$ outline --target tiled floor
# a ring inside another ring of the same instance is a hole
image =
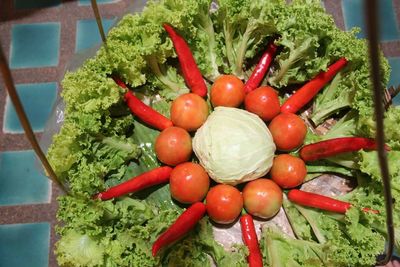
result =
[[[1,0],[0,5],[0,39],[9,62],[19,96],[37,137],[40,138],[57,99],[59,84],[69,60],[74,53],[100,43],[100,37],[90,4],[90,0]],[[56,196],[61,193],[41,172],[35,155],[24,136],[23,131],[12,104],[4,90],[2,78],[0,80],[0,267],[36,267],[57,266],[53,251],[56,236],[54,232],[56,206]],[[119,16],[124,13],[128,6],[129,0],[98,0],[100,11],[103,17],[104,27],[106,31],[114,24]]]
[[[89,0],[1,0],[0,5],[0,37],[11,66],[18,91],[33,127],[39,139],[55,102],[60,79],[63,75],[66,64],[74,53],[90,47],[100,42]],[[22,132],[19,122],[5,92],[0,78],[0,256],[0,266],[36,267],[57,266],[52,250],[56,237],[54,232],[56,197],[60,192],[38,170],[34,155]],[[396,0],[380,0],[382,18],[381,25],[382,47],[393,69],[390,85],[400,85],[400,2]],[[348,29],[354,26],[358,26],[362,29],[358,37],[365,38],[365,28],[362,15],[362,0],[324,0],[327,11],[332,13],[338,25],[343,28]],[[118,17],[127,10],[129,0],[97,0],[104,20],[104,27],[107,31]],[[400,95],[395,100],[395,104],[400,104]]]

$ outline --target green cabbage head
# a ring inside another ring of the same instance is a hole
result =
[[[234,185],[255,179],[264,176],[271,168],[276,148],[272,136],[264,122],[257,115],[241,109],[225,107],[216,107],[207,120],[197,131],[193,139],[193,149],[201,164],[206,170],[212,179],[220,183]]]

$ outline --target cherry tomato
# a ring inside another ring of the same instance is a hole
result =
[[[198,129],[206,120],[209,114],[209,110],[206,102],[203,98],[196,94],[192,93],[187,93],[189,94],[184,94],[175,99],[172,103],[170,111],[171,115],[171,119],[174,125],[182,128],[188,131],[193,131]]]
[[[273,181],[277,183],[280,187],[285,188],[291,188],[296,187],[302,184],[307,174],[306,166],[303,160],[297,157],[287,154],[282,154],[275,157],[273,163],[272,167],[270,171],[270,175]]]
[[[278,150],[287,151],[293,150],[301,145],[304,141],[307,132],[307,128],[305,122],[298,116],[294,114],[290,113],[281,113],[273,119],[270,123],[268,127],[271,133]]]
[[[244,102],[246,110],[255,114],[259,116],[262,120],[267,121],[271,120],[280,113],[280,105],[278,95],[272,87],[268,86],[262,86],[248,93],[245,98]]]
[[[241,194],[239,190],[231,185],[220,184],[211,188],[206,197],[207,212],[210,218],[214,221],[221,224],[228,224],[233,222],[240,214],[243,207],[243,199]]]
[[[175,166],[180,163],[182,163],[189,160],[192,152],[192,148],[191,137],[187,131],[181,128],[177,127],[169,127],[161,132],[156,139],[155,144],[155,151],[158,158],[161,162],[168,165]]]
[[[170,180],[170,191],[173,198],[182,203],[190,204],[195,202],[202,201],[206,195],[209,188],[209,178],[207,173],[201,165],[194,163],[190,162],[186,162],[176,166],[171,173]]]
[[[240,106],[244,99],[245,95],[244,87],[244,83],[240,79],[233,75],[220,75],[216,80],[212,86],[210,94],[211,98],[211,102],[214,107],[221,106],[232,107],[236,107]]]
[[[248,213],[258,217],[267,219],[273,217],[279,210],[282,205],[283,197],[282,191],[278,185],[270,179],[260,178],[247,183],[243,190],[244,206]]]

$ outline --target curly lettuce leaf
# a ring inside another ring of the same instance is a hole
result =
[[[220,33],[219,40],[224,46],[225,55],[229,66],[226,72],[232,73],[240,78],[244,78],[244,69],[246,60],[250,59],[255,56],[261,47],[266,44],[267,38],[271,38],[277,31],[276,26],[276,22],[279,18],[281,13],[284,8],[284,1],[275,0],[266,2],[246,0],[247,1],[229,0],[218,1],[218,8],[215,14],[215,22]]]
[[[83,132],[77,125],[67,121],[59,134],[55,136],[53,145],[49,149],[48,153],[50,163],[58,176],[62,181],[68,185],[72,192],[80,194],[93,194],[96,190],[100,190],[104,188],[104,179],[108,177],[117,179],[121,179],[127,168],[127,163],[134,159],[138,158],[141,152],[138,146],[134,143],[132,139],[122,136],[103,136],[99,134],[96,136]]]
[[[378,157],[376,152],[361,152],[360,169],[363,173],[368,174],[372,179],[369,184],[366,188],[375,187],[374,189],[369,189],[371,195],[373,192],[380,201],[378,206],[375,202],[376,209],[381,210],[383,214],[380,219],[374,223],[378,229],[383,233],[386,233],[386,225],[384,219],[385,219],[384,215],[383,194],[381,174],[378,161]],[[395,248],[398,254],[400,251],[400,236],[398,235],[400,231],[400,206],[397,200],[400,200],[400,168],[399,164],[400,158],[400,151],[396,150],[392,150],[387,153],[387,158],[390,176],[392,197],[395,201],[393,205],[394,223],[395,231],[397,235],[395,237],[396,239]]]
[[[300,0],[293,1],[285,7],[279,15],[276,26],[278,31],[279,37],[276,43],[281,46],[282,51],[276,57],[274,66],[274,70],[268,80],[271,85],[280,88],[292,84],[297,84],[302,83],[310,79],[321,71],[326,69],[329,63],[337,57],[331,55],[327,50],[327,45],[330,41],[329,34],[336,29],[336,27],[332,17],[326,13],[321,5],[320,1]]]
[[[105,247],[96,240],[92,238],[85,234],[81,234],[73,230],[68,230],[64,235],[62,240],[58,242],[56,251],[58,255],[57,259],[60,266],[66,266],[87,267],[100,266],[103,264],[103,260],[105,252]]]
[[[263,228],[263,233],[261,241],[261,250],[268,266],[317,266],[334,266],[326,257],[326,251],[329,249],[327,245],[309,241],[291,238],[281,231],[278,227],[272,225]]]
[[[66,103],[65,121],[61,132],[56,136],[48,154],[51,163],[59,177],[70,186],[76,197],[61,196],[58,217],[63,224],[58,230],[61,237],[56,251],[61,266],[134,266],[177,265],[181,266],[208,265],[210,256],[220,266],[241,266],[246,264],[246,249],[240,247],[233,253],[226,251],[214,241],[209,223],[204,219],[196,229],[157,258],[151,256],[151,245],[155,238],[175,220],[181,210],[172,200],[167,185],[110,201],[101,202],[90,200],[91,195],[159,165],[153,149],[153,142],[158,133],[136,121],[122,101],[123,91],[108,77],[117,74],[137,92],[144,93],[152,101],[155,93],[168,101],[188,91],[180,72],[172,42],[162,27],[163,22],[171,23],[187,41],[204,76],[212,82],[221,72],[232,73],[243,77],[265,45],[274,38],[281,48],[268,81],[278,88],[300,84],[310,79],[340,57],[344,56],[351,62],[316,99],[314,119],[318,123],[350,108],[350,112],[324,136],[308,136],[307,142],[340,136],[358,135],[372,137],[374,132],[368,62],[365,42],[354,38],[354,32],[341,32],[334,24],[332,17],[326,14],[318,1],[296,0],[287,5],[284,0],[264,1],[251,1],[221,0],[217,12],[215,4],[208,0],[164,0],[150,3],[141,15],[126,15],[109,34],[107,47],[102,47],[94,58],[86,61],[78,71],[67,73],[63,83],[63,96]],[[359,213],[357,209],[352,210],[344,217],[339,217],[286,205],[288,215],[293,223],[298,240],[289,239],[273,229],[269,229],[270,239],[264,247],[264,254],[272,265],[357,265],[370,264],[381,250],[385,233],[383,201],[376,160],[369,154],[363,152],[354,156],[350,155],[335,162],[358,169],[369,175],[360,175],[359,187],[345,197],[357,207],[369,207],[382,211],[379,215]],[[390,108],[386,116],[386,126],[388,141],[393,150],[399,151],[400,142],[396,130],[400,116],[398,109]],[[336,171],[342,173],[358,173],[330,163],[322,162],[308,167],[311,172]],[[383,75],[382,86],[387,81],[388,65],[384,59],[381,66]],[[162,100],[154,106],[165,111],[169,105]],[[398,188],[396,175],[392,185]],[[392,166],[393,174],[398,170]],[[393,193],[398,199],[398,191]]]
[[[57,216],[66,223],[56,231],[62,236],[56,245],[57,257],[61,266],[156,266],[159,260],[151,255],[151,246],[160,233],[166,229],[178,216],[179,210],[160,210],[154,206],[138,200],[129,198],[123,198],[114,203],[110,201],[95,201],[82,198],[63,196],[60,200],[60,207]],[[75,246],[80,240],[79,247]]]
[[[327,119],[332,117],[341,111],[345,109],[350,107],[356,90],[353,90],[353,84],[354,78],[351,77],[356,74],[350,73],[345,75],[351,76],[344,80],[343,74],[339,72],[332,81],[323,91],[321,94],[318,94],[313,105],[313,112],[310,118],[315,125],[319,125]]]
[[[211,266],[210,256],[217,266],[230,266],[243,267],[248,265],[246,259],[247,249],[242,245],[236,245],[235,250],[230,252],[226,250],[217,242],[215,240],[213,236],[212,227],[208,217],[201,220],[196,228],[190,235],[180,242],[171,247],[165,254],[166,255],[163,260],[165,266]]]
[[[165,65],[167,59],[175,56],[174,49],[172,43],[167,36],[161,24],[146,15],[157,11],[151,10],[149,6],[141,16],[137,15],[127,15],[119,22],[118,26],[111,30],[108,37],[106,55],[112,63],[113,69],[123,80],[134,87],[146,85],[153,88],[153,94],[157,91],[162,95],[170,99],[174,99],[180,94],[188,91],[182,78],[175,67],[171,65]],[[157,7],[163,7],[163,5],[158,4]],[[159,11],[158,16],[162,15]]]
[[[343,216],[320,211],[310,208],[294,205],[310,226],[315,239],[312,243],[325,245],[326,250],[323,255],[330,264],[336,266],[366,266],[373,265],[376,261],[375,256],[383,252],[385,239],[383,234],[377,232],[369,225],[368,221],[362,219],[361,215],[362,211],[358,208],[351,209]]]
[[[390,106],[388,110],[384,114],[385,118],[384,119],[384,123],[385,131],[384,129],[386,143],[394,150],[400,150],[400,138],[398,132],[397,126],[400,121],[400,106]],[[373,115],[372,117],[366,118],[360,118],[357,126],[359,131],[362,135],[370,137],[374,137],[376,132],[376,127]]]
[[[310,224],[308,224],[306,219],[301,214],[294,204],[287,199],[288,198],[284,196],[283,203],[284,210],[286,214],[293,231],[295,235],[298,239],[309,241],[315,241],[315,236],[311,228]]]

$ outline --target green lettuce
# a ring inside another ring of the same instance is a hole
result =
[[[210,256],[217,266],[247,266],[248,264],[246,260],[247,250],[243,245],[237,245],[232,252],[228,252],[220,245],[216,243],[213,236],[211,224],[208,217],[204,217],[199,223],[195,230],[186,238],[169,249],[166,253],[167,256],[164,259],[164,265],[167,266],[212,266],[209,258]]]
[[[108,201],[93,200],[92,195],[161,165],[154,152],[154,141],[159,132],[142,124],[130,112],[123,100],[124,91],[110,78],[116,74],[140,97],[168,117],[170,102],[180,95],[189,91],[182,76],[174,46],[161,24],[169,23],[185,38],[206,81],[211,83],[221,74],[234,74],[242,78],[246,77],[269,42],[274,41],[280,48],[269,74],[263,82],[275,86],[282,93],[292,86],[299,86],[313,77],[341,57],[346,57],[350,62],[315,99],[311,120],[317,125],[329,118],[341,118],[326,135],[308,134],[305,143],[343,136],[356,136],[373,137],[375,133],[366,42],[355,38],[355,31],[343,32],[337,28],[331,16],[326,14],[320,2],[315,0],[274,1],[248,0],[222,0],[216,3],[210,0],[161,0],[149,2],[141,14],[126,14],[108,34],[107,45],[100,48],[96,55],[73,72],[67,72],[62,82],[62,96],[65,102],[65,115],[63,125],[49,149],[48,158],[58,177],[70,189],[70,195],[60,196],[57,217],[60,223],[57,229],[60,239],[55,246],[59,266],[210,266],[210,258],[219,266],[245,266],[248,250],[243,246],[235,246],[233,251],[227,251],[214,240],[211,225],[206,216],[184,239],[164,249],[155,259],[151,254],[151,245],[157,237],[171,225],[184,209],[171,199],[168,185],[162,185]],[[297,206],[285,200],[284,206],[297,239],[289,238],[276,228],[270,227],[264,228],[261,244],[265,261],[270,266],[359,266],[372,265],[377,255],[382,252],[386,235],[384,203],[379,171],[375,153],[363,151],[308,164],[309,180],[325,172],[357,177],[358,185],[355,190],[339,198],[353,203],[354,207],[345,215],[338,216]],[[385,130],[387,141],[392,150],[388,154],[394,198],[400,198],[399,168],[396,164],[399,160],[400,142],[396,127],[400,122],[400,108],[389,108],[385,116]],[[382,58],[382,89],[386,84],[389,72],[387,61]],[[359,212],[363,206],[379,210],[379,214]],[[399,206],[395,203],[396,222],[400,213]],[[400,233],[397,222],[395,232]]]
[[[387,153],[387,160],[390,174],[392,198],[395,200],[393,204],[393,209],[394,223],[396,235],[395,250],[400,254],[400,222],[400,206],[397,200],[400,199],[400,151],[396,150],[392,150]],[[375,188],[368,189],[372,191],[382,199],[383,191],[382,186],[381,175],[379,167],[378,157],[376,153],[372,152],[368,152],[362,151],[360,157],[360,169],[363,173],[368,174],[371,179],[370,183],[368,187],[374,186]],[[386,233],[386,226],[385,222],[383,218],[378,222],[374,222],[375,227],[384,234]],[[383,206],[378,207],[383,211]],[[358,200],[360,203],[362,202]]]
[[[65,226],[57,228],[61,238],[56,245],[56,252],[58,261],[61,266],[140,266],[157,266],[160,258],[154,258],[151,254],[151,246],[159,234],[163,232],[178,216],[179,210],[158,210],[153,206],[141,201],[130,198],[124,198],[114,203],[110,201],[97,201],[65,196],[60,199],[60,207],[57,217],[66,222]]]
[[[326,245],[299,239],[292,238],[288,236],[276,226],[272,225],[270,226],[263,227],[263,233],[260,246],[264,257],[268,266],[278,267],[291,266],[295,267],[300,266],[335,266],[326,257],[326,252],[330,248]]]
[[[162,5],[155,2],[150,2],[143,12],[143,16],[150,21],[154,22],[158,25],[165,23],[171,24],[185,39],[192,49],[195,60],[202,74],[208,79],[213,81],[220,75],[219,68],[223,63],[222,52],[216,48],[218,44],[212,18],[211,9],[212,1],[208,0],[194,1],[196,0],[165,0]]]
[[[322,70],[326,70],[328,64],[339,57],[329,51],[329,46],[332,40],[329,35],[336,31],[340,31],[335,25],[332,17],[326,13],[321,5],[320,1],[300,0],[293,1],[282,10],[277,19],[276,27],[279,37],[276,42],[280,46],[282,50],[276,57],[274,65],[274,70],[268,80],[271,85],[278,88],[293,84],[300,84],[310,79]]]
[[[323,212],[313,209],[294,205],[298,212],[297,216],[303,217],[311,228],[314,237],[312,241],[314,243],[326,245],[326,249],[324,256],[331,266],[372,266],[376,261],[376,255],[378,255],[383,251],[385,239],[384,236],[369,225],[368,220],[364,219],[366,215],[360,210],[356,208],[351,209],[344,215],[331,214],[328,212]],[[305,226],[293,225],[294,229],[298,228],[303,229]],[[298,220],[295,216],[291,220]],[[293,216],[291,212],[288,216]],[[295,233],[300,231],[296,229]]]
[[[254,57],[265,45],[267,40],[277,33],[276,22],[280,19],[280,14],[284,8],[284,1],[279,0],[269,1],[256,1],[248,0],[244,1],[240,0],[222,0],[218,2],[218,8],[215,14],[216,27],[219,32],[219,40],[224,46],[223,50],[228,66],[224,68],[226,72],[234,74],[240,78],[244,78],[244,69],[246,61]]]

